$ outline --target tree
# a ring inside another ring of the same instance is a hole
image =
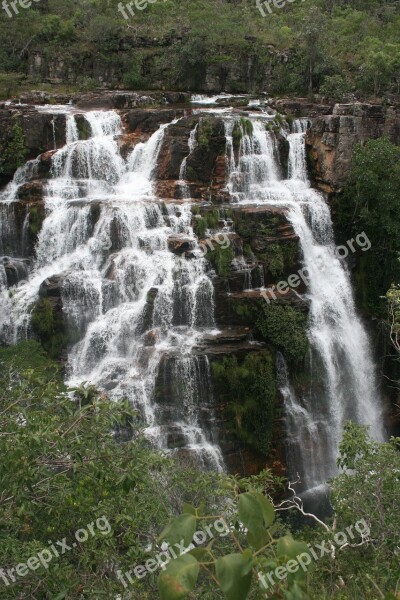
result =
[[[398,73],[400,62],[400,45],[391,43],[375,38],[368,37],[364,42],[364,60],[360,67],[360,72],[364,87],[367,91],[372,88],[376,97],[385,89],[389,89],[392,82],[396,82],[398,89]]]
[[[342,530],[348,525],[363,518],[370,528],[370,542],[367,543],[362,555],[368,566],[369,577],[379,582],[384,591],[395,590],[398,583],[399,543],[400,533],[400,438],[392,438],[386,443],[373,441],[368,434],[368,428],[350,422],[346,424],[340,450],[338,465],[344,472],[332,481],[332,503],[336,512],[338,529]]]
[[[16,121],[11,130],[9,139],[2,151],[0,158],[0,175],[4,175],[7,177],[11,177],[18,168],[25,164],[27,153],[27,149],[25,143],[25,138],[23,130],[18,121]]]
[[[398,199],[400,195],[400,147],[392,144],[388,138],[383,137],[375,140],[368,140],[364,146],[357,146],[354,153],[352,168],[345,188],[336,201],[337,225],[341,237],[353,236],[365,232],[371,242],[371,249],[367,252],[359,252],[361,289],[364,308],[369,311],[386,319],[386,307],[382,299],[392,283],[400,281],[400,263],[398,259],[400,251],[400,241],[398,233],[400,229],[400,205]]]
[[[388,307],[389,324],[390,332],[390,338],[392,345],[397,353],[400,355],[400,290],[398,285],[392,285],[392,286],[386,295]]]
[[[306,569],[300,568],[301,563],[310,565],[310,551],[305,543],[296,541],[276,519],[275,509],[270,499],[254,486],[254,481],[236,481],[232,478],[226,480],[226,492],[230,498],[230,512],[207,514],[201,509],[187,504],[182,514],[171,521],[159,537],[172,545],[179,539],[184,539],[186,547],[185,553],[169,563],[159,578],[158,584],[161,600],[180,600],[186,597],[194,590],[201,573],[213,581],[215,589],[214,598],[218,595],[218,587],[223,593],[223,597],[229,600],[245,600],[249,598],[268,598],[272,592],[273,597],[281,597],[282,592],[287,599],[307,600],[308,596],[305,591]],[[225,523],[226,542],[214,541],[206,547],[197,547],[191,542],[196,540],[196,529],[201,527],[207,530],[207,526],[218,521]],[[275,581],[267,575],[272,572],[284,575]],[[294,564],[294,568],[288,571],[284,565]],[[241,486],[245,487],[246,491],[241,491]]]
[[[66,390],[62,383],[58,366],[46,357],[38,343],[30,341],[0,351],[0,452],[3,459],[0,466],[0,580],[0,597],[4,600],[19,600],[23,598],[79,600],[116,597],[124,589],[116,574],[117,569],[128,571],[137,563],[146,562],[163,523],[171,512],[179,511],[187,494],[201,504],[205,499],[214,503],[214,475],[183,471],[175,462],[152,450],[140,432],[137,415],[127,401],[111,402],[91,386],[84,386],[76,390]],[[134,578],[133,593],[138,593],[143,600],[153,598],[152,581]],[[53,550],[51,561],[48,555],[52,545],[60,551],[58,557]],[[69,546],[69,550],[61,553],[60,540]],[[36,558],[35,569],[26,566],[31,558]],[[24,577],[16,574],[17,564],[20,572],[26,571]]]

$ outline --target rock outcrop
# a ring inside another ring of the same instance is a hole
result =
[[[357,103],[335,105],[331,114],[319,116],[312,120],[312,125],[308,132],[307,141],[310,162],[315,180],[320,189],[329,193],[339,191],[346,182],[350,172],[353,153],[356,145],[365,143],[368,139],[386,136],[395,144],[400,144],[400,103],[394,104],[389,106]]]

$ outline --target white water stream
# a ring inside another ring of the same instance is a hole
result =
[[[59,278],[64,311],[71,331],[76,331],[80,340],[68,351],[68,384],[73,386],[89,382],[108,392],[112,398],[128,397],[144,417],[148,434],[158,447],[167,450],[175,447],[170,441],[168,427],[172,427],[180,438],[180,446],[194,454],[204,468],[224,469],[223,460],[212,429],[200,415],[202,398],[195,391],[199,386],[200,370],[209,378],[208,362],[192,356],[192,350],[203,334],[214,328],[213,287],[203,258],[187,259],[169,251],[168,237],[182,235],[196,243],[192,228],[190,203],[164,205],[155,197],[152,178],[167,125],[162,126],[146,143],[137,144],[126,161],[120,157],[116,136],[122,132],[120,118],[114,111],[85,113],[93,134],[87,141],[80,141],[74,115],[67,115],[67,145],[53,155],[52,176],[45,189],[46,216],[38,238],[35,261],[27,281],[18,286],[11,296],[5,291],[0,299],[3,308],[0,323],[3,341],[11,343],[30,335],[30,312],[38,299],[41,283],[55,276]],[[185,402],[178,410],[162,411],[155,403],[155,388],[160,366],[169,356],[172,367],[170,377],[178,380]],[[5,211],[13,201],[18,185],[26,181],[23,177],[11,184],[1,204]]]
[[[294,122],[294,132],[287,136],[290,145],[288,179],[282,178],[275,135],[267,131],[262,121],[252,120],[253,133],[242,137],[238,153],[235,157],[232,135],[234,119],[226,119],[226,129],[229,175],[228,188],[233,199],[240,203],[268,204],[285,209],[287,217],[299,238],[304,266],[309,274],[309,283],[306,298],[309,302],[309,337],[312,350],[311,370],[312,386],[301,397],[297,397],[290,385],[286,367],[282,356],[279,366],[282,392],[285,401],[290,475],[295,478],[296,472],[300,473],[304,489],[311,489],[324,483],[337,472],[336,459],[345,421],[350,419],[370,426],[373,437],[381,440],[383,436],[381,406],[368,337],[360,319],[356,313],[350,279],[345,264],[336,257],[330,212],[323,195],[312,189],[308,181],[305,151],[306,121]]]
[[[128,397],[144,416],[148,435],[159,448],[192,453],[204,468],[224,469],[213,424],[212,393],[208,360],[192,351],[204,334],[215,328],[213,287],[204,258],[190,259],[170,252],[168,242],[170,236],[189,238],[196,252],[196,239],[191,227],[190,190],[185,180],[187,156],[180,169],[181,202],[164,204],[155,196],[153,174],[167,125],[163,125],[146,143],[138,143],[126,160],[120,156],[116,136],[121,133],[120,118],[114,111],[86,113],[93,136],[80,142],[74,115],[67,115],[67,145],[52,156],[52,176],[45,188],[45,219],[38,238],[35,258],[25,280],[8,294],[4,265],[0,262],[0,326],[3,343],[13,343],[30,335],[30,314],[39,297],[39,289],[47,279],[59,280],[64,310],[71,330],[77,332],[79,341],[68,351],[68,383],[75,386],[88,381],[107,391],[112,398]],[[300,472],[305,490],[324,484],[336,471],[336,458],[345,420],[350,419],[369,425],[374,438],[383,438],[381,408],[368,339],[362,323],[356,313],[349,276],[344,263],[336,258],[330,212],[323,196],[311,188],[307,176],[304,139],[306,123],[298,120],[287,138],[290,145],[288,176],[285,180],[274,134],[266,130],[265,121],[252,117],[253,133],[242,137],[238,154],[234,150],[232,133],[235,119],[226,117],[227,160],[229,173],[228,190],[234,203],[269,204],[284,209],[300,241],[304,265],[310,276],[308,289],[311,387],[297,397],[282,356],[278,361],[280,384],[285,402],[290,475]],[[0,197],[1,254],[13,257],[25,256],[16,232],[15,209],[18,188],[34,177],[37,161],[32,161],[20,170]],[[169,397],[160,402],[155,384],[162,374]],[[197,132],[193,130],[188,141],[188,155],[195,149]]]

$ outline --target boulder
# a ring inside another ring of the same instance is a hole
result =
[[[171,252],[175,254],[179,255],[191,250],[193,246],[193,241],[189,238],[182,237],[177,235],[178,236],[170,236],[168,239],[168,247]]]

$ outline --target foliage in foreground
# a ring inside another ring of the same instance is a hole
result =
[[[181,558],[170,563],[158,580],[161,600],[177,600],[194,597],[190,593],[204,573],[220,589],[228,600],[240,600],[266,598],[294,600],[336,598],[341,600],[357,598],[395,600],[400,597],[399,561],[400,555],[400,468],[399,439],[393,439],[388,443],[375,442],[370,439],[366,428],[350,422],[346,426],[337,465],[344,471],[332,481],[332,501],[335,512],[331,525],[320,523],[322,527],[303,530],[297,534],[307,541],[296,541],[276,516],[276,511],[270,501],[250,484],[244,493],[236,484],[231,487],[231,513],[218,516],[226,519],[229,524],[231,547],[229,553],[223,553],[211,543],[205,548],[193,548]],[[184,538],[188,546],[201,522],[211,522],[217,517],[204,515],[203,511],[186,504],[183,514],[171,522],[160,537],[173,543],[177,535]],[[296,499],[282,503],[284,507],[297,505],[302,510],[301,500]],[[265,576],[270,573],[275,585]],[[318,553],[323,546],[327,548],[327,552]],[[269,590],[262,587],[266,580]]]
[[[44,356],[37,342],[24,342],[16,347],[0,350],[0,452],[3,459],[0,468],[0,570],[0,597],[5,600],[97,600],[103,598],[125,600],[176,600],[184,598],[204,600],[327,599],[377,598],[396,599],[399,552],[400,464],[397,439],[385,444],[370,441],[364,429],[348,424],[341,449],[340,465],[348,469],[332,482],[335,524],[293,532],[270,503],[278,485],[268,471],[247,479],[183,469],[172,460],[151,450],[138,429],[137,416],[125,402],[113,403],[89,386],[68,393],[62,383],[57,365]],[[335,557],[327,556],[288,575],[265,592],[258,578],[307,553],[306,543],[320,543],[363,518],[371,530],[370,539],[356,538],[352,546],[337,549]],[[197,547],[170,562],[165,570],[147,573],[145,578],[134,577],[126,589],[117,576],[153,560],[166,542],[191,545],[194,531],[203,530],[218,518],[226,522],[225,535],[215,535],[203,543],[193,540]],[[87,530],[102,519],[103,529],[94,525],[94,534],[50,562],[21,576],[15,576],[15,568],[54,544],[64,539],[72,547],[78,529]],[[5,585],[8,569],[14,569],[15,583]],[[160,534],[170,515],[177,515]]]
[[[48,570],[41,566],[25,575],[9,586],[0,577],[0,597],[4,600],[33,598],[44,600],[112,598],[121,591],[121,584],[115,576],[115,568],[126,570],[148,558],[147,546],[154,543],[168,515],[179,510],[187,496],[198,501],[215,501],[214,475],[181,471],[174,462],[151,450],[135,425],[138,418],[126,402],[113,403],[89,387],[68,394],[61,381],[57,365],[43,355],[40,345],[35,342],[25,342],[14,348],[0,350],[0,454],[3,458],[0,468],[0,568],[7,570],[27,561],[44,549],[64,538],[72,545],[75,532],[102,517],[106,518],[112,530],[107,533],[94,529],[96,535],[50,562]],[[138,598],[152,597],[152,581],[137,581]]]

